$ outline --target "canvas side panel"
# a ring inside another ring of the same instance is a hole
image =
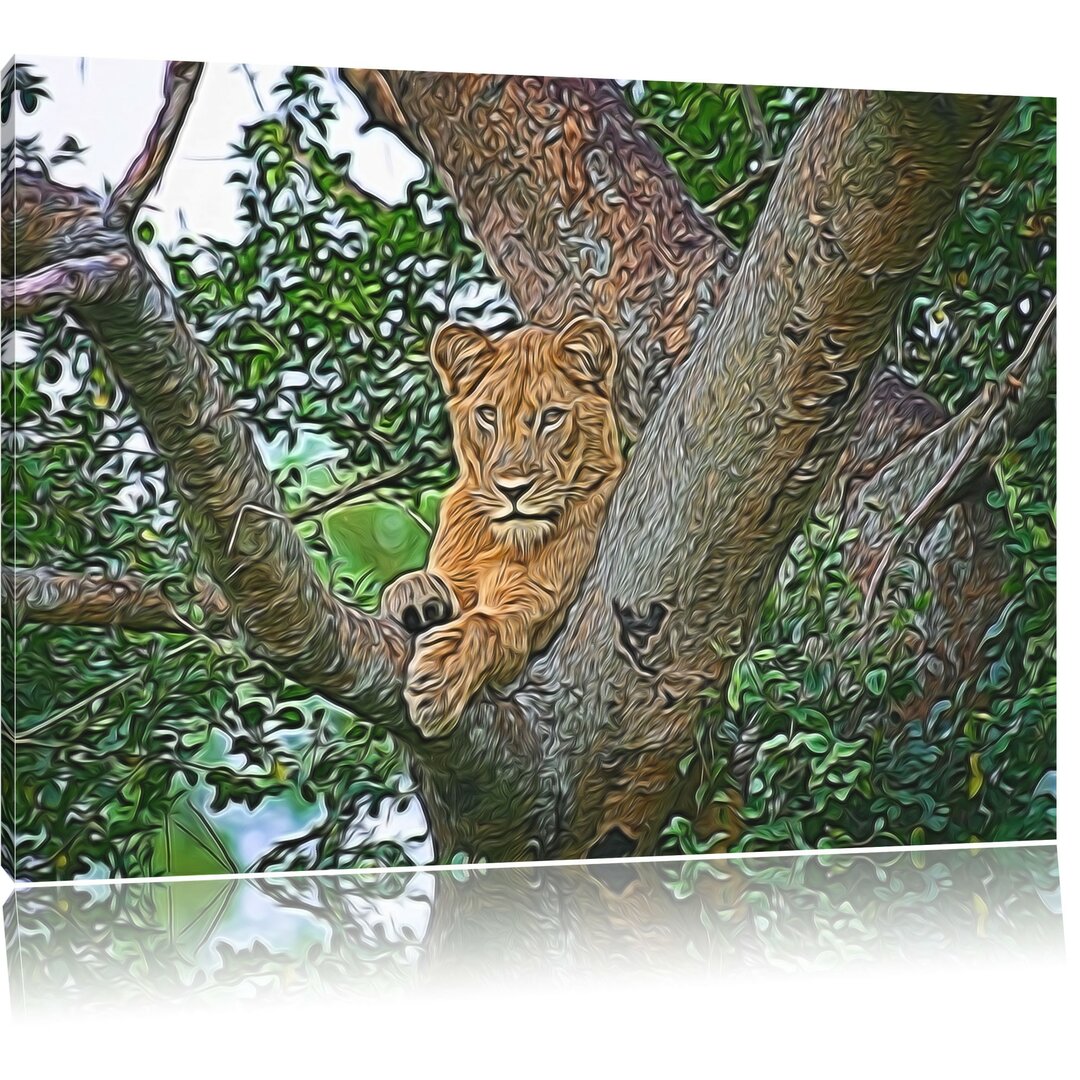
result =
[[[14,726],[14,672],[7,660],[9,653],[8,644],[14,646],[14,614],[5,591],[0,622],[0,633],[7,639],[0,653],[0,694],[3,722],[0,726],[0,865],[13,879],[15,875],[14,830],[15,747],[12,737]],[[9,375],[13,370],[14,333],[11,321],[5,316],[3,321],[0,399],[0,453],[3,457],[0,486],[0,518],[3,522],[2,562],[9,565],[13,555],[14,535],[7,527],[13,475],[8,467],[7,455],[14,451],[9,434]],[[13,56],[5,64],[3,74],[2,143],[2,213],[6,220],[12,213],[14,178],[8,174],[15,168],[13,150],[17,110],[13,106],[15,60]],[[13,278],[13,254],[0,240],[0,277],[6,281]]]

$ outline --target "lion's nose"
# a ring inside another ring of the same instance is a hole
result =
[[[494,481],[494,485],[498,491],[506,497],[512,505],[517,503],[519,499],[529,491],[534,486],[534,480],[530,478],[515,477]]]

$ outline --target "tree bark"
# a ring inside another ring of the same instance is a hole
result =
[[[859,530],[849,562],[853,576],[872,593],[897,543],[907,538],[918,541],[932,523],[939,520],[944,510],[960,501],[973,485],[987,474],[993,459],[1004,449],[1007,438],[1023,439],[1053,413],[1053,390],[1056,360],[1056,327],[1048,321],[1044,337],[1032,342],[1033,355],[1022,355],[1007,369],[1000,383],[983,398],[976,399],[947,423],[941,425],[883,467],[863,487],[845,517],[845,529]]]
[[[230,406],[211,359],[146,261],[130,233],[138,196],[152,189],[198,80],[186,64],[167,65],[164,106],[144,149],[127,174],[118,200],[107,202],[91,191],[62,186],[41,173],[26,171],[4,179],[4,240],[16,280],[3,283],[4,318],[62,305],[83,326],[132,400],[169,472],[193,546],[209,578],[220,588],[247,648],[298,681],[369,720],[386,724],[409,742],[416,737],[402,715],[400,687],[407,644],[401,631],[350,606],[327,590],[285,511],[283,500],[259,454],[251,431]]]
[[[710,315],[646,428],[610,508],[594,564],[560,637],[532,666],[511,703],[488,696],[451,736],[455,774],[446,778],[435,759],[425,763],[425,792],[443,857],[459,849],[493,858],[650,852],[680,790],[679,763],[693,751],[692,722],[705,699],[724,686],[732,659],[754,628],[759,606],[795,530],[839,456],[862,397],[871,366],[907,286],[948,215],[976,151],[995,128],[1006,103],[996,99],[837,92],[827,95],[790,148],[754,237],[718,309]],[[541,776],[508,766],[499,751],[503,729],[534,731],[541,750]],[[494,839],[493,820],[510,821],[523,801],[528,821]],[[527,799],[506,798],[526,782]],[[467,141],[471,133],[458,123],[454,137]]]
[[[143,420],[154,445],[167,465],[196,551],[209,577],[221,587],[251,653],[275,664],[296,680],[370,719],[411,735],[401,715],[400,678],[406,647],[401,632],[345,603],[324,585],[285,511],[283,500],[260,457],[250,429],[232,409],[208,355],[184,323],[173,302],[139,252],[133,249],[129,266],[104,302],[72,307],[97,344]]]
[[[205,625],[197,628],[181,612],[160,586],[135,573],[113,576],[94,573],[74,573],[45,567],[25,568],[3,568],[1,578],[5,608],[14,611],[16,622],[24,621],[57,625],[118,626],[139,630],[189,633],[221,626],[228,608],[215,588],[207,585],[194,599],[204,610]]]
[[[733,245],[699,210],[653,142],[636,123],[617,84],[593,80],[343,70],[343,76],[378,120],[396,127],[407,124],[406,137],[434,167],[494,270],[503,278],[525,321],[555,326],[582,312],[603,316],[616,332],[620,354],[616,394],[620,423],[627,436],[635,439],[669,376],[689,355],[702,320],[716,308],[737,255]]]

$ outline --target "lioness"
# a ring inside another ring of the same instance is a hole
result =
[[[591,558],[603,513],[623,463],[611,397],[616,351],[615,337],[605,323],[581,316],[559,331],[530,326],[495,337],[464,326],[446,325],[436,335],[430,352],[447,394],[454,449],[460,475],[444,501],[426,569],[397,578],[383,594],[383,613],[398,620],[410,633],[419,633],[408,669],[405,697],[411,719],[426,737],[450,732],[473,694],[483,685],[513,680],[531,654],[549,641]]]

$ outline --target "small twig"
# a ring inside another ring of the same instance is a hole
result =
[[[638,118],[638,123],[646,127],[650,127],[656,130],[694,160],[712,164],[716,154],[715,147],[707,154],[690,146],[677,134],[669,128],[658,118],[644,116]]]
[[[163,103],[143,148],[111,195],[105,210],[105,222],[111,227],[127,227],[146,198],[158,183],[176,143],[184,121],[192,103],[203,68],[202,63],[188,62],[170,62],[166,67],[163,91]]]
[[[1047,330],[1056,317],[1057,299],[1056,294],[1049,302],[1046,309],[1030,335],[1021,354],[1008,370],[1006,374],[1017,380],[1022,378]]]
[[[724,192],[716,199],[701,208],[704,213],[711,214],[718,213],[732,203],[737,201],[756,185],[773,174],[777,170],[783,159],[778,158],[764,161],[758,171],[752,174],[738,184]]]
[[[257,105],[260,110],[265,110],[265,106],[262,100],[258,90],[255,77],[251,65],[245,64],[239,64],[239,68],[245,77]]]
[[[751,85],[740,85],[740,94],[744,110],[749,124],[754,131],[762,147],[765,158],[771,158],[773,152],[772,143],[769,132],[756,92]]]
[[[225,551],[226,556],[232,554],[245,513],[249,512],[277,519],[288,523],[290,519],[286,515],[254,503],[246,503],[241,506],[237,512]],[[246,564],[242,562],[227,575],[225,580],[229,580],[244,568]]]
[[[425,521],[417,511],[407,504],[401,504],[401,508],[410,519],[414,521],[425,533],[430,538],[434,536],[434,531],[430,525]]]
[[[356,500],[392,485],[394,481],[403,478],[414,471],[412,466],[403,464],[376,476],[365,478],[350,486],[312,500],[307,504],[291,512],[289,516],[295,524],[313,519],[349,502]]]
[[[145,668],[141,668],[105,685],[26,730],[13,733],[13,742],[17,744],[34,741],[33,737],[43,730],[77,713],[101,697],[112,693],[132,681],[145,675]],[[161,660],[170,659],[200,643],[201,638],[193,638],[161,654]]]

